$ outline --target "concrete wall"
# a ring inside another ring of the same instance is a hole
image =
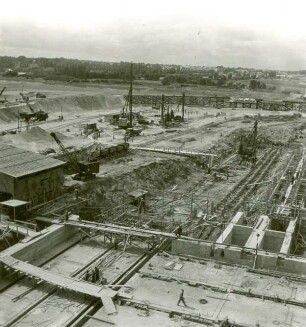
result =
[[[250,235],[252,232],[252,228],[247,226],[245,226],[235,225],[234,227],[233,225],[232,238],[231,243],[229,244],[240,246],[238,247],[243,247],[248,239]]]
[[[275,231],[271,230],[266,230],[264,236],[262,244],[262,249],[268,251],[276,252],[280,252],[281,248],[282,245],[284,240],[285,234],[284,232]]]
[[[216,243],[232,244],[233,227],[238,224],[241,225],[242,225],[244,218],[244,212],[237,212],[230,222],[226,227],[222,233],[219,237]]]
[[[255,250],[249,249],[245,249],[236,246],[214,245],[208,242],[202,242],[187,240],[177,239],[172,241],[172,246],[171,251],[176,254],[185,254],[195,256],[201,258],[206,258],[229,263],[251,267],[253,267],[255,258]],[[258,253],[255,267],[259,269],[264,269],[281,271],[290,273],[305,274],[306,270],[306,258],[294,257],[281,257],[276,253],[269,253],[258,249]],[[212,254],[212,247],[214,248],[213,255]]]
[[[204,258],[210,257],[211,249],[211,244],[207,243],[194,241],[184,240],[173,240],[172,243],[171,247],[171,251],[177,254],[187,254],[196,256]]]
[[[262,269],[274,270],[277,268],[278,258],[276,254],[262,253],[264,252],[258,251],[258,255],[257,257],[256,264],[255,268]]]
[[[14,180],[14,187],[13,196],[17,199],[26,201],[30,201],[32,205],[35,205],[52,199],[61,194],[61,190],[64,180],[63,167],[58,167],[53,169],[43,171],[36,174],[31,175],[19,178]]]
[[[305,275],[306,271],[306,258],[299,258],[289,257],[284,260],[284,265],[280,266],[279,269],[280,271],[284,271],[284,272],[301,274]]]
[[[80,236],[77,229],[68,226],[58,225],[53,225],[47,228],[47,232],[38,237],[33,239],[27,243],[19,243],[9,248],[1,253],[2,256],[9,255],[14,257],[19,260],[26,261],[37,266],[45,262],[50,258],[56,255],[77,241]]]

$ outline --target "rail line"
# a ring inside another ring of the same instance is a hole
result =
[[[161,242],[161,245],[157,245],[148,252],[144,254],[124,271],[124,272],[112,282],[112,284],[119,285],[123,285],[135,274],[159,251],[163,250],[170,246],[171,240],[166,239]],[[66,325],[66,327],[79,327],[84,326],[89,319],[103,306],[100,300],[97,300],[89,306],[87,310],[85,310],[75,317],[74,321]],[[113,289],[118,290],[121,286],[117,286]]]
[[[219,219],[219,223],[223,223],[229,219],[233,213],[234,213],[242,206],[244,202],[256,188],[256,184],[262,181],[268,172],[271,167],[275,162],[279,156],[280,153],[278,149],[274,149],[274,150],[264,153],[260,159],[244,178],[241,179],[230,192],[225,195],[221,201],[220,200],[216,206],[217,207],[215,214]],[[215,229],[211,226],[204,226],[199,233],[198,238],[206,239],[214,241],[220,235],[222,226],[217,226]]]
[[[42,282],[38,282],[32,287],[28,286],[27,289],[12,299],[15,302],[27,296],[28,297],[31,292],[38,291],[39,288],[47,288],[47,290],[42,290],[43,295],[34,300],[30,305],[13,317],[8,321],[4,325],[8,327],[17,325],[22,322],[22,320],[40,305],[45,301],[49,299],[53,296],[55,296],[58,289],[57,287],[48,287],[46,283]],[[92,258],[87,263],[76,270],[70,274],[70,278],[71,277],[81,278],[84,274],[84,273],[91,265],[105,256],[108,257],[111,253],[117,251],[113,251],[114,244],[108,247],[108,248]]]
[[[61,322],[62,326],[83,326],[89,318],[88,316],[91,316],[103,306],[101,300],[96,299],[84,298],[83,301],[81,296],[74,298],[67,296],[61,296],[61,291],[56,287],[52,287],[47,290],[43,290],[44,294],[37,299],[9,321],[5,322],[5,326],[22,326],[30,320],[32,315],[36,315],[37,310],[42,310],[42,313],[50,303],[58,303],[58,298],[61,298],[61,308],[73,307],[76,311],[71,317]],[[170,245],[171,240],[165,238],[160,245],[156,245],[147,252],[142,255],[124,270],[121,274],[110,281],[110,285],[123,285],[147,262],[160,250],[164,249]],[[112,245],[105,251],[97,255],[84,265],[73,272],[70,276],[73,277],[82,278],[86,272],[93,264],[102,266],[103,268],[107,268],[117,260],[124,253],[113,249],[115,245]],[[16,296],[16,301],[24,297],[28,297],[31,292],[35,291],[39,287],[43,287],[45,283],[44,282],[40,282],[32,287],[29,286],[27,290],[23,290],[23,292]],[[112,289],[117,290],[121,287],[117,286]],[[48,319],[44,322],[48,324]]]

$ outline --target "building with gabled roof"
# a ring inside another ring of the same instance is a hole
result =
[[[65,162],[39,154],[15,147],[11,145],[0,143],[0,197],[2,201],[11,198],[30,202],[30,205],[35,205],[45,201],[47,201],[59,195],[61,191],[64,179],[63,168]]]

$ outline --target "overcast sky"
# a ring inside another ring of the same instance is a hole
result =
[[[127,61],[169,64],[214,66],[218,65],[291,70],[306,69],[306,0],[141,0],[7,0],[0,2],[0,55],[36,57],[62,57],[106,61]]]

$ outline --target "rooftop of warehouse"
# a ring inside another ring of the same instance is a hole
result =
[[[39,172],[44,170],[53,168],[61,166],[65,164],[64,162],[59,160],[47,157],[43,155],[28,151],[23,149],[17,148],[11,145],[5,144],[0,144],[0,173],[17,178]]]

